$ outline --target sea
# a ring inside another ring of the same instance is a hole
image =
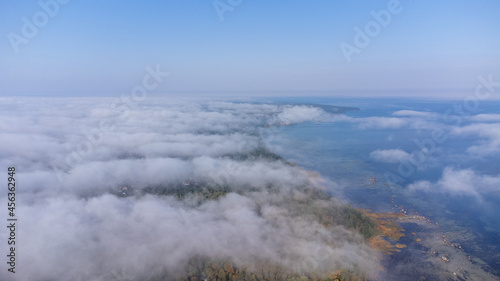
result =
[[[353,206],[377,212],[403,212],[415,219],[400,222],[406,234],[399,242],[408,246],[384,258],[385,275],[379,280],[500,280],[500,266],[500,101],[480,100],[468,97],[461,100],[427,100],[386,98],[372,99],[340,99],[323,98],[277,98],[267,102],[288,104],[327,105],[353,107],[358,109],[316,121],[267,128],[260,132],[268,148],[305,169],[319,172],[325,179],[325,189],[333,195],[339,197]]]

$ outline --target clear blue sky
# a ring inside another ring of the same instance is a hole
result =
[[[212,1],[166,1],[85,1],[71,0],[65,5],[59,5],[59,10],[34,36],[18,46],[18,53],[14,51],[9,34],[23,35],[23,16],[33,23],[33,15],[43,10],[37,1],[0,0],[0,95],[91,95],[114,96],[129,92],[132,87],[141,83],[147,65],[160,65],[161,69],[172,74],[153,92],[157,94],[196,93],[301,94],[305,95],[320,94],[332,95],[353,91],[420,95],[424,90],[454,94],[444,89],[474,89],[478,76],[492,74],[500,81],[500,0],[470,1],[426,1],[422,0],[400,1],[401,13],[392,14],[390,23],[371,39],[370,43],[347,61],[340,47],[342,42],[354,45],[355,27],[363,29],[373,18],[369,11],[387,9],[389,1],[244,0],[231,11],[226,12],[221,22]]]

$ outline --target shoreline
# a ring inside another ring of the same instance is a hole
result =
[[[460,245],[448,241],[444,232],[437,223],[433,223],[430,219],[406,209],[400,205],[394,205],[399,212],[373,212],[369,209],[351,206],[377,223],[377,229],[379,233],[368,239],[370,246],[382,253],[381,261],[384,267],[383,278],[392,278],[386,274],[393,273],[397,280],[415,280],[404,278],[409,276],[403,272],[396,272],[396,268],[407,263],[402,263],[394,257],[400,257],[404,260],[412,256],[422,256],[423,260],[413,260],[410,269],[419,271],[418,263],[425,269],[424,263],[429,262],[433,265],[432,274],[421,272],[424,278],[444,278],[452,280],[500,280],[498,276],[487,270],[471,259]],[[303,168],[299,163],[289,161],[285,157],[270,150],[292,166],[297,167],[315,185],[327,193],[319,184],[324,181],[320,172]],[[420,226],[421,230],[409,232],[404,227],[412,224]],[[391,202],[387,202],[394,204],[394,198]]]

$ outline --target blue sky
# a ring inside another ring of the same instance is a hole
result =
[[[116,96],[128,92],[142,81],[147,67],[159,65],[162,71],[168,71],[170,75],[153,93],[159,95],[187,94],[288,95],[362,95],[433,96],[437,94],[459,98],[476,87],[478,75],[500,78],[500,2],[495,0],[477,1],[416,1],[317,1],[293,0],[287,1],[243,0],[220,18],[212,1],[84,1],[70,0],[65,4],[57,4],[59,8],[33,36],[17,46],[17,53],[12,43],[12,35],[23,37],[23,17],[34,24],[33,16],[44,12],[38,1],[10,1],[2,0],[0,6],[0,95],[42,95],[71,96],[75,95]],[[397,5],[400,12],[392,15],[390,21],[370,38],[370,42],[347,60],[340,47],[343,42],[355,47],[355,28],[365,29],[374,18],[370,11],[388,10],[388,5]],[[41,0],[40,3],[58,3],[53,0]],[[228,5],[238,1],[220,0]]]

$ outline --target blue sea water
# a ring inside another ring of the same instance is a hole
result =
[[[475,124],[494,124],[496,121],[478,121],[470,116],[481,114],[500,114],[500,101],[481,101],[476,104],[466,104],[465,111],[463,101],[421,101],[405,99],[371,99],[291,98],[274,100],[275,102],[319,104],[356,107],[361,110],[345,112],[346,119],[339,118],[331,122],[309,122],[287,126],[275,127],[263,133],[266,144],[273,150],[290,161],[295,162],[306,169],[317,171],[332,181],[329,191],[355,206],[383,212],[400,211],[401,206],[410,213],[417,213],[440,225],[443,232],[455,243],[463,248],[468,256],[486,270],[499,276],[500,272],[500,196],[500,187],[467,186],[479,194],[441,190],[437,184],[443,176],[445,169],[460,171],[468,170],[497,184],[500,176],[500,153],[494,152],[479,155],[470,151],[469,147],[485,145],[495,146],[495,141],[479,132],[467,134],[456,134],[456,129]],[[373,151],[397,149],[410,153],[424,152],[425,158],[402,173],[398,170],[405,160],[387,163],[373,157]],[[424,180],[432,184],[431,190],[411,190],[410,185]],[[430,113],[425,117],[396,115],[396,111],[407,110]],[[433,131],[439,129],[447,139],[443,142],[431,144]],[[404,119],[404,125],[382,126],[389,118]],[[476,184],[488,184],[487,180]],[[372,177],[378,179],[374,184]]]

